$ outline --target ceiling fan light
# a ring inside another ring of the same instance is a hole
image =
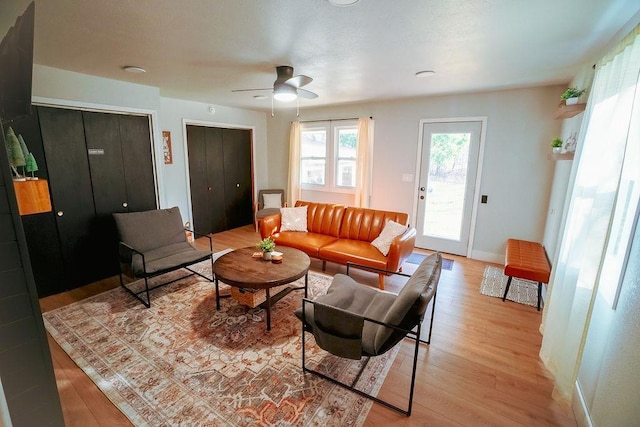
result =
[[[297,94],[296,89],[292,87],[284,84],[276,85],[273,96],[275,100],[283,102],[289,102],[293,101],[297,98]]]

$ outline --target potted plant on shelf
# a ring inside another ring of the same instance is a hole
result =
[[[566,105],[572,105],[577,104],[579,97],[583,95],[586,91],[586,89],[579,89],[575,87],[570,87],[565,90],[565,92],[561,95],[561,99],[564,100]]]
[[[271,260],[271,255],[275,248],[275,241],[272,240],[271,237],[266,237],[266,238],[257,243],[256,246],[258,248],[262,251],[264,261],[265,260]]]
[[[552,151],[555,154],[560,153],[562,149],[563,143],[563,142],[562,138],[558,137],[555,137],[552,141],[551,143]]]

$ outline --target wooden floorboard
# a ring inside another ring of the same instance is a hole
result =
[[[538,356],[541,340],[539,329],[542,314],[536,308],[481,295],[479,288],[486,263],[446,254],[454,263],[452,271],[443,271],[439,286],[431,345],[421,345],[417,368],[417,378],[412,416],[408,418],[380,405],[374,404],[365,425],[430,426],[515,426],[576,426],[575,420],[570,408],[564,407],[551,398],[554,383]],[[71,426],[120,426],[131,425],[124,415],[103,395],[97,387],[49,336],[51,352],[66,425]],[[405,340],[380,392],[380,396],[391,399],[395,404],[404,405],[411,375],[413,345]],[[42,311],[51,310],[118,286],[118,278],[114,277],[81,288],[40,299]],[[251,225],[213,235],[214,251],[255,245],[260,238]],[[378,275],[355,270],[352,274],[358,281],[373,287],[378,286]],[[397,293],[406,279],[391,276],[386,282],[386,290]],[[345,267],[327,263],[327,274],[345,273]],[[321,272],[322,262],[312,259],[311,270]],[[403,271],[410,274],[417,266],[405,263]],[[200,239],[198,245],[209,246]],[[429,251],[415,250],[425,254]]]

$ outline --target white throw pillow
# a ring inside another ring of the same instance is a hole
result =
[[[394,238],[402,234],[407,230],[406,226],[391,220],[389,220],[386,224],[379,236],[370,243],[374,246],[385,256],[387,256],[392,242]]]
[[[281,208],[282,206],[281,195],[282,194],[279,193],[275,194],[263,194],[263,201],[264,209],[275,208]]]
[[[281,224],[280,231],[298,231],[307,232],[307,205],[302,207],[286,208],[281,208]]]

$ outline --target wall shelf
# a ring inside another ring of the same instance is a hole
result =
[[[554,114],[554,119],[564,119],[573,117],[583,112],[586,107],[586,103],[577,104],[569,105],[561,104],[558,108]]]
[[[562,153],[549,153],[548,157],[552,160],[558,161],[563,160],[573,160],[574,158],[575,153],[573,152],[566,152]]]

